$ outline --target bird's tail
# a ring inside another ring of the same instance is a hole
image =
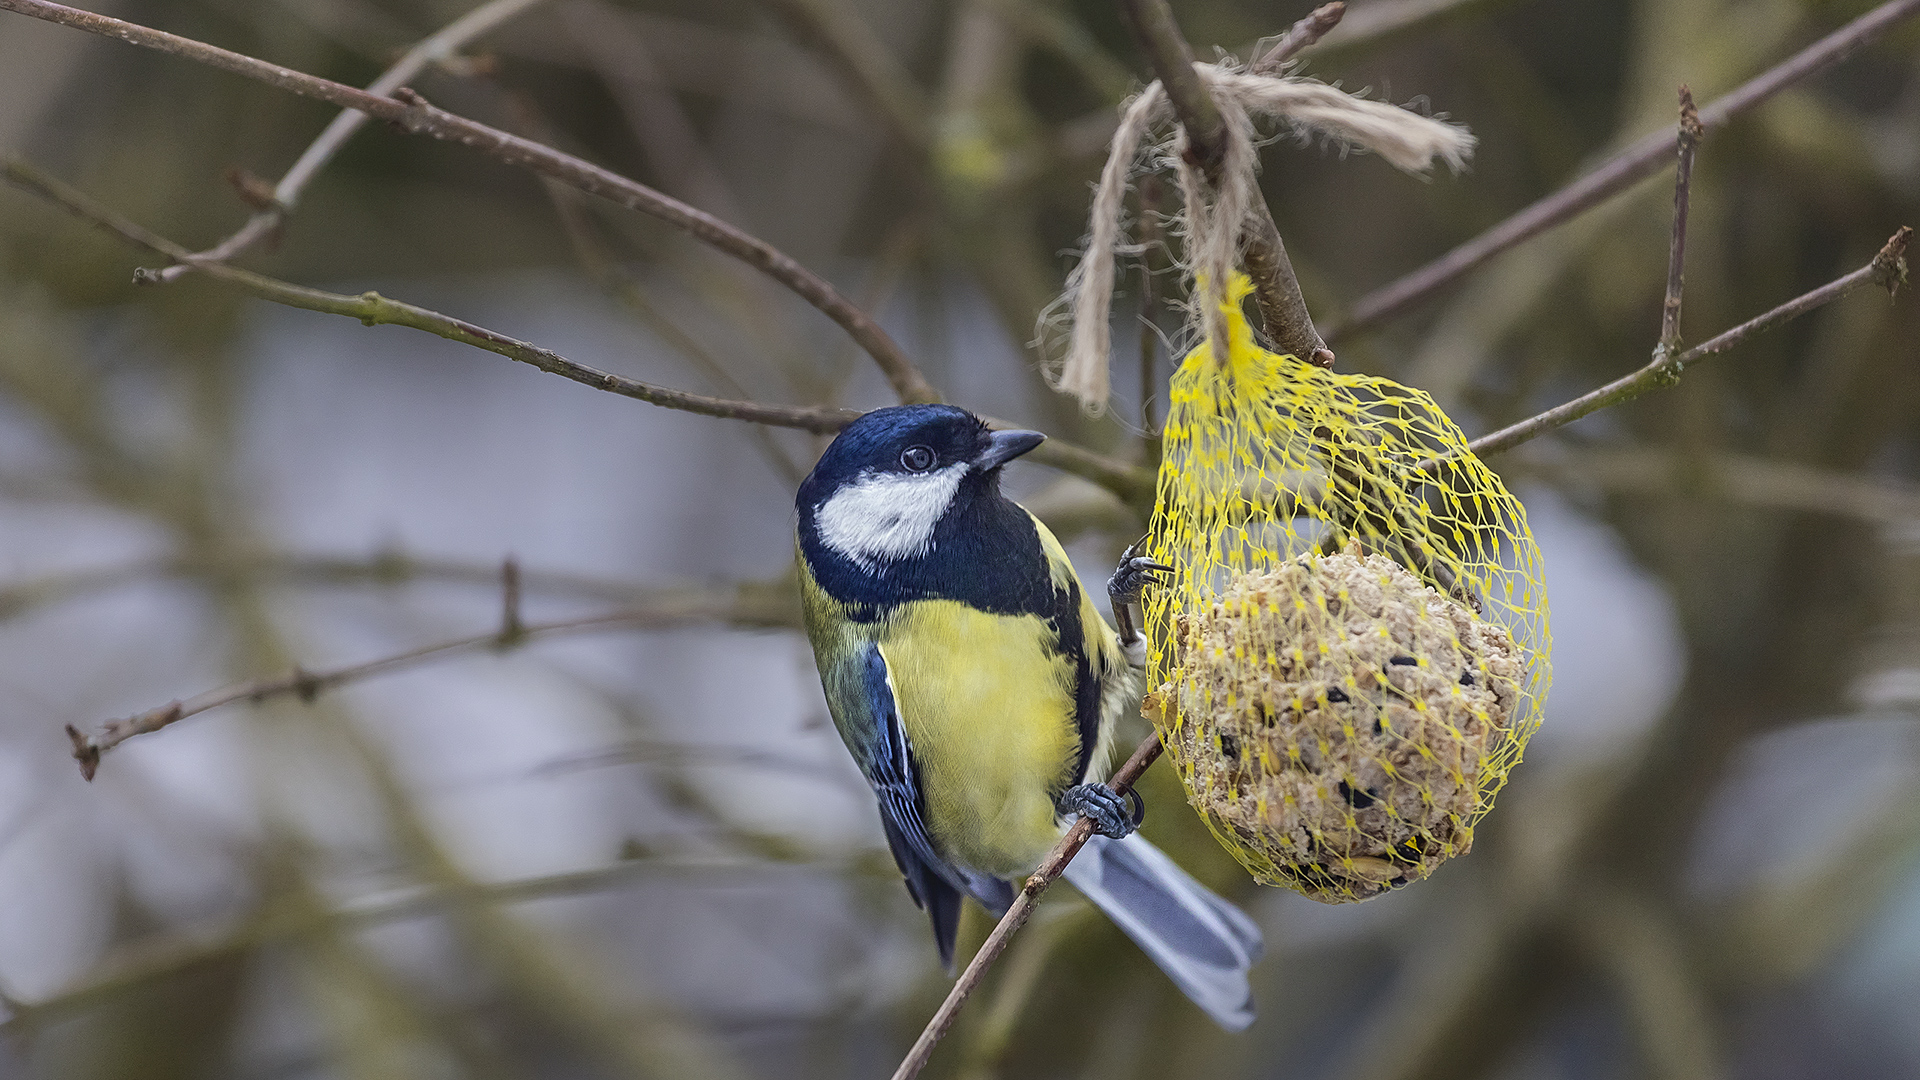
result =
[[[1247,971],[1263,950],[1260,930],[1247,915],[1204,887],[1137,833],[1117,842],[1096,834],[1065,870],[1065,877],[1139,945],[1196,1005],[1224,1029],[1238,1032],[1251,1024],[1255,1015]]]

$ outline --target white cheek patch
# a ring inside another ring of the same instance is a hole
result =
[[[827,547],[868,570],[879,564],[925,555],[932,548],[932,537],[969,466],[963,462],[922,474],[868,473],[841,488],[816,510],[815,522],[820,538]]]

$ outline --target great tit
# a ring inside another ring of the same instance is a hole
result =
[[[950,970],[962,897],[971,896],[997,917],[1012,903],[1015,880],[1031,872],[1080,812],[1095,819],[1097,833],[1066,870],[1067,879],[1106,913],[1214,1020],[1231,1031],[1245,1028],[1254,1014],[1246,971],[1262,949],[1259,930],[1245,914],[1204,888],[1135,832],[1140,815],[1103,783],[1113,722],[1140,700],[1136,663],[1086,595],[1063,548],[1042,522],[1000,493],[1001,467],[1045,440],[1035,431],[994,431],[966,410],[946,405],[912,405],[867,412],[839,434],[798,490],[798,550],[805,621],[830,710],[841,736],[876,794],[885,835],[913,900],[929,914],[942,963]],[[1126,596],[1156,564],[1136,556],[1115,573],[1116,611],[1124,616]]]

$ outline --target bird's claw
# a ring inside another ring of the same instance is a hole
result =
[[[1136,631],[1130,607],[1140,601],[1146,585],[1174,572],[1174,568],[1138,553],[1148,538],[1144,537],[1128,547],[1122,554],[1119,564],[1108,580],[1109,596],[1120,643],[1131,667],[1143,667],[1146,659],[1145,639]]]
[[[1173,573],[1175,568],[1140,554],[1139,549],[1146,543],[1143,538],[1131,545],[1123,552],[1118,565],[1110,577],[1108,584],[1109,596],[1116,608],[1124,604],[1138,604],[1147,585],[1158,581],[1160,575]]]
[[[1068,813],[1076,813],[1091,820],[1095,831],[1111,839],[1122,840],[1137,829],[1144,818],[1145,804],[1137,792],[1130,788],[1123,795],[1104,783],[1088,783],[1070,788],[1061,799],[1061,808]]]

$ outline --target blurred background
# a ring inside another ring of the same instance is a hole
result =
[[[11,186],[0,203],[0,1077],[885,1077],[949,985],[886,852],[869,793],[828,722],[790,583],[792,492],[823,441],[621,400],[431,335],[272,306],[198,274],[161,287],[129,283],[153,258]],[[1546,559],[1556,650],[1546,724],[1469,854],[1407,891],[1340,908],[1254,885],[1198,824],[1164,763],[1148,775],[1149,835],[1265,926],[1255,1027],[1222,1035],[1068,887],[1052,892],[934,1058],[937,1077],[1664,1078],[1920,1077],[1920,308],[1869,288],[1690,372],[1682,383],[1491,461],[1525,499]],[[1162,382],[1177,314],[1124,282],[1113,410],[1096,421],[1044,387],[1034,325],[1064,281],[1117,104],[1148,70],[1109,3],[1080,0],[546,0],[410,81],[440,106],[544,139],[677,195],[779,245],[877,313],[948,399],[1142,462],[1140,327]],[[1873,6],[1861,0],[1356,0],[1345,24],[1304,56],[1305,72],[1466,123],[1481,141],[1470,171],[1416,180],[1370,158],[1282,137],[1265,150],[1265,192],[1321,321],[1672,120],[1680,81],[1707,102]],[[315,179],[279,241],[242,264],[339,293],[377,289],[639,379],[724,396],[866,408],[890,402],[886,383],[829,321],[747,270],[651,220],[559,190],[473,153],[370,125]],[[1865,263],[1899,224],[1920,224],[1920,19],[1709,136],[1696,168],[1684,332],[1694,342]],[[279,178],[333,110],[190,62],[0,14],[0,144],[189,249],[212,246],[250,213],[226,174]],[[1338,346],[1341,365],[1425,386],[1476,436],[1639,367],[1657,338],[1672,190],[1664,173]],[[99,0],[95,9],[361,86],[474,0]],[[64,734],[240,680],[369,659],[499,627],[505,559],[521,568],[522,618],[532,623],[642,606],[654,624],[530,637],[319,694],[227,706],[126,744],[83,783]],[[1143,527],[1132,509],[1086,482],[1022,462],[1008,484],[1058,530],[1090,582]],[[1202,57],[1280,33],[1311,4],[1178,0],[1176,12]],[[1158,297],[1179,291],[1163,251],[1146,251]]]

